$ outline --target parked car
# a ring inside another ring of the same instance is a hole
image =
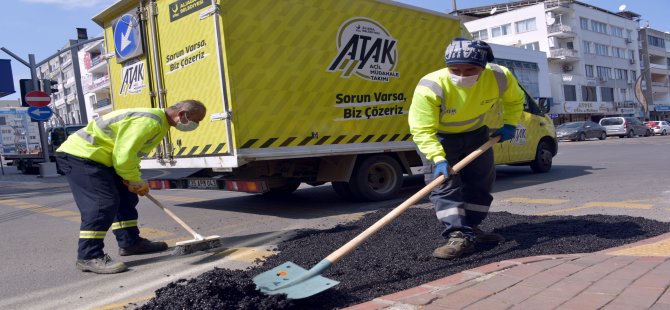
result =
[[[670,123],[667,121],[648,121],[650,122],[645,122],[645,125],[653,131],[653,134],[666,135],[670,132]]]
[[[646,126],[638,119],[634,117],[605,117],[600,120],[599,123],[602,126],[606,128],[607,134],[609,136],[617,136],[620,138],[626,137],[631,138],[637,136],[648,136],[652,135],[652,130]]]
[[[556,131],[557,139],[562,140],[583,141],[587,139],[593,138],[597,138],[603,140],[607,138],[607,132],[606,128],[594,122],[590,121],[581,121],[579,122],[570,122],[562,124],[556,127]]]

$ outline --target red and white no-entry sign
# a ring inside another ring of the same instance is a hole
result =
[[[28,105],[35,107],[43,107],[48,105],[51,101],[51,99],[47,93],[40,91],[29,91],[25,96],[25,100]]]

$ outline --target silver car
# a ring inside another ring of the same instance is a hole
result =
[[[652,135],[651,129],[646,126],[638,119],[634,117],[605,117],[600,120],[599,123],[602,126],[606,128],[608,136],[617,136],[621,138],[626,137],[631,138],[637,136],[648,136]]]

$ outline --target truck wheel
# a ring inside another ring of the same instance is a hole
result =
[[[351,188],[354,194],[363,200],[370,201],[375,201],[386,200],[394,197],[398,192],[402,185],[402,169],[396,160],[388,156],[382,155],[376,155],[365,159],[357,165],[351,178]]]
[[[268,192],[263,193],[263,195],[271,197],[277,197],[286,196],[292,194],[299,187],[301,183],[293,181],[290,181],[286,183],[285,184],[278,187],[271,188]]]
[[[540,142],[537,149],[535,159],[531,162],[530,166],[533,172],[538,173],[544,173],[549,171],[552,165],[553,155],[549,146],[546,142]]]
[[[335,192],[341,197],[345,199],[354,201],[360,199],[352,189],[351,187],[351,183],[347,182],[332,182],[331,184]]]

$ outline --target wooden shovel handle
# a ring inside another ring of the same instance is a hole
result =
[[[190,233],[194,236],[194,238],[198,240],[202,240],[204,238],[194,230],[178,217],[171,211],[164,206],[158,200],[154,198],[151,194],[148,193],[144,195],[146,197],[159,207],[170,217],[176,222],[179,224]]]
[[[358,246],[364,241],[421,199],[427,195],[436,187],[445,181],[445,177],[440,175],[427,185],[390,212],[363,232],[335,251],[324,259],[334,264]],[[467,165],[498,142],[501,137],[497,136],[491,139],[453,166],[452,171],[456,174]]]

